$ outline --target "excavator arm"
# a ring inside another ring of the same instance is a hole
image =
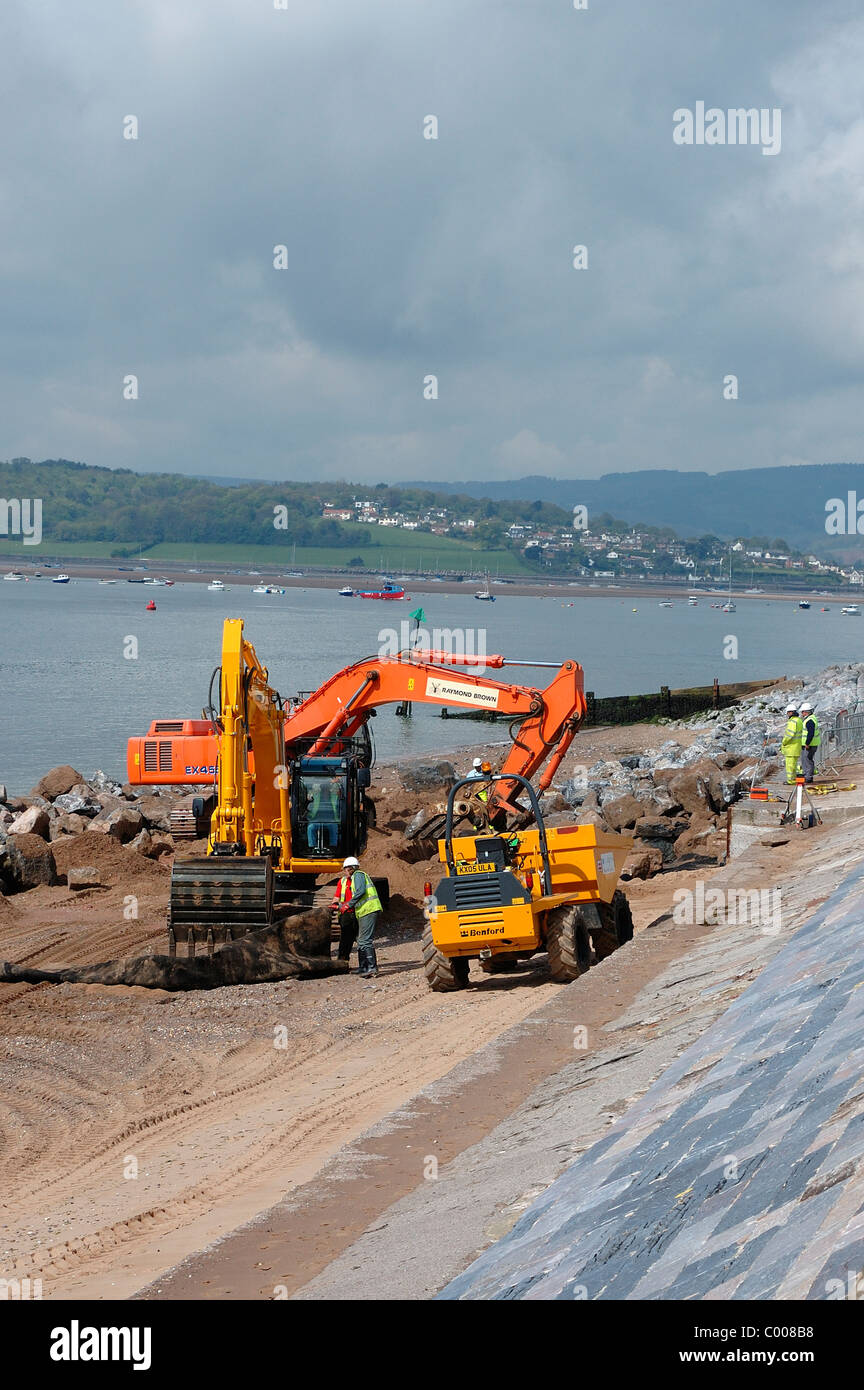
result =
[[[219,729],[217,761],[217,801],[210,830],[214,846],[240,845],[247,856],[255,855],[259,843],[277,848],[281,867],[286,867],[291,855],[290,817],[281,696],[269,685],[267,669],[262,666],[252,645],[243,636],[243,620],[229,619],[224,625],[220,682],[220,707],[216,719]]]
[[[481,709],[510,717],[513,742],[500,773],[531,779],[546,765],[537,789],[548,788],[586,712],[582,667],[571,659],[559,664],[510,660],[498,654],[472,658],[416,648],[395,656],[367,658],[342,669],[286,713],[283,749],[272,726],[273,703],[268,704],[266,723],[269,742],[253,708],[254,698],[247,702],[259,736],[254,741],[256,785],[256,830],[278,830],[289,825],[283,795],[273,792],[271,774],[281,760],[326,754],[340,740],[351,740],[379,706],[408,702]],[[225,761],[231,796],[220,767],[225,833],[234,835],[240,809],[247,806],[251,775],[232,727],[228,749],[218,754],[218,741],[204,722],[155,720],[146,739],[130,739],[127,760],[129,782],[196,783],[212,781],[217,757]],[[244,699],[239,667],[252,672],[250,690],[267,694],[266,674],[248,643],[242,643],[245,659],[234,653],[237,638],[232,637],[228,662],[223,652],[222,708],[233,709]],[[556,673],[545,688],[506,682],[453,666],[501,670],[505,667],[552,667]],[[498,781],[490,793],[489,811],[520,815],[523,809],[515,803],[518,782]],[[251,834],[251,815],[244,813],[245,835]],[[226,688],[225,668],[233,673]]]
[[[471,673],[453,673],[444,662],[466,666],[478,663],[496,670],[506,666],[527,666],[535,663],[509,661],[501,655],[458,659],[442,651],[404,652],[400,658],[368,659],[340,671],[288,715],[285,728],[288,757],[295,740],[316,738],[312,751],[323,749],[333,737],[351,737],[368,718],[371,710],[386,704],[406,701],[487,709],[513,718],[513,744],[500,771],[530,780],[544,764],[548,764],[538,786],[543,792],[550,784],[573,739],[586,710],[582,667],[572,659],[562,663],[551,683],[543,689],[501,682]],[[514,803],[518,782],[497,782],[488,802],[490,810],[519,815],[522,809]]]

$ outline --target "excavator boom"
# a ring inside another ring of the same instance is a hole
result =
[[[369,657],[339,671],[287,712],[284,723],[284,757],[289,763],[301,748],[311,757],[328,753],[336,740],[352,740],[364,726],[375,708],[408,702],[481,709],[512,717],[513,744],[499,772],[530,780],[546,765],[538,787],[542,791],[550,784],[586,711],[582,667],[572,659],[559,664],[510,660],[498,654],[474,659],[454,656],[447,653],[419,649],[388,657]],[[129,782],[198,783],[214,780],[205,770],[216,762],[215,737],[211,746],[198,728],[188,728],[190,721],[168,721],[155,721],[147,737],[129,741],[127,761]],[[454,672],[452,667],[475,664],[497,670],[510,666],[555,666],[556,673],[545,689],[505,682],[469,671]],[[489,802],[490,810],[517,814],[522,809],[514,804],[517,782],[497,782]]]

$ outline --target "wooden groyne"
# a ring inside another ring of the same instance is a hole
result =
[[[720,709],[734,705],[742,699],[776,684],[778,679],[721,684],[716,678],[710,686],[673,689],[664,685],[656,692],[643,694],[597,697],[593,691],[586,692],[587,711],[584,725],[591,726],[639,723],[661,718],[680,719],[711,709]],[[440,716],[446,719],[458,718],[487,723],[512,722],[512,716],[486,710],[454,709],[443,707]]]

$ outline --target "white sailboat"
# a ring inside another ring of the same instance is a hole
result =
[[[732,550],[730,545],[729,556],[729,579],[728,598],[726,603],[721,606],[721,611],[725,613],[732,613],[736,612],[736,606],[732,599]]]
[[[485,583],[483,589],[475,593],[474,598],[481,601],[495,602],[495,595],[491,592],[489,584],[489,575],[487,570],[485,577]]]

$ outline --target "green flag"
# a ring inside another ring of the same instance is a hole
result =
[[[423,622],[427,619],[425,613],[422,607],[415,610],[409,614],[410,618],[414,619],[418,622]]]

